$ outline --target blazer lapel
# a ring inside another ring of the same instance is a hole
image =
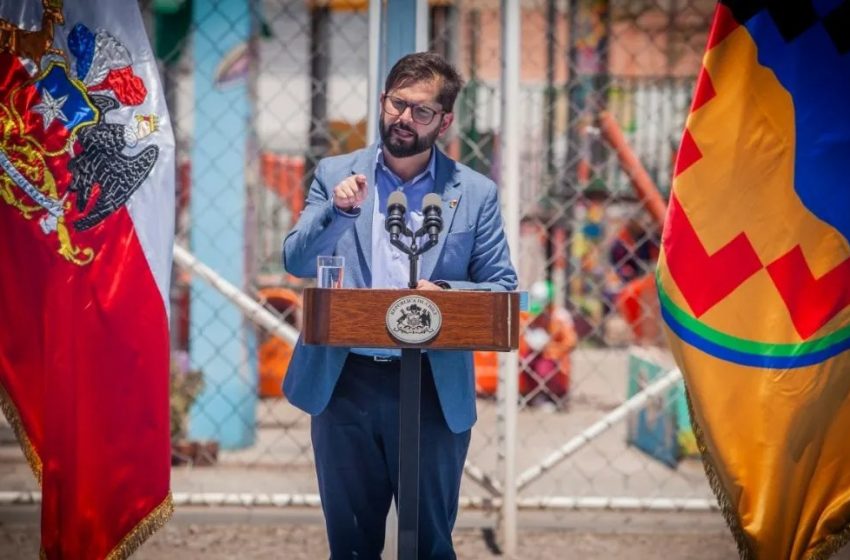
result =
[[[372,234],[374,207],[376,196],[376,168],[377,144],[373,144],[366,149],[354,160],[351,170],[352,175],[361,174],[367,177],[367,197],[360,207],[361,213],[355,223],[356,236],[365,260],[365,268],[363,278],[366,285],[371,285],[372,241]]]
[[[459,183],[456,178],[456,163],[437,149],[434,192],[440,196],[442,201],[442,208],[443,228],[438,238],[438,243],[422,255],[421,259],[420,278],[430,279],[445,244],[446,237],[450,229],[461,194]]]

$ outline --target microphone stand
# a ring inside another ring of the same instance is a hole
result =
[[[405,244],[401,239],[391,236],[391,244],[409,256],[409,281],[408,288],[415,289],[418,283],[419,256],[437,244],[437,236],[430,237],[422,246],[418,246],[417,239],[427,232],[425,225],[414,233],[406,227],[403,233],[412,239],[409,245]]]
[[[399,445],[398,512],[398,533],[397,550],[399,559],[414,559],[418,557],[418,524],[421,387],[422,353],[420,349],[403,347],[401,353],[399,388]],[[390,235],[391,244],[408,255],[410,268],[409,289],[415,289],[418,284],[418,272],[419,256],[437,244],[439,235],[429,235],[427,240],[420,247],[417,242],[418,237],[428,232],[425,224],[414,233],[406,225],[401,233],[412,239],[408,246],[397,235]]]

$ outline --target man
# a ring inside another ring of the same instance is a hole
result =
[[[495,183],[444,155],[433,145],[452,125],[454,102],[462,82],[454,68],[434,53],[417,53],[404,57],[390,70],[380,102],[380,143],[353,153],[320,161],[300,220],[283,242],[284,268],[299,277],[315,277],[317,255],[345,256],[345,288],[406,288],[409,280],[408,258],[391,245],[384,227],[388,196],[401,189],[408,199],[407,223],[414,232],[422,225],[421,201],[431,191],[441,196],[444,227],[437,245],[423,255],[418,290],[467,289],[512,290],[517,286],[500,215]],[[291,403],[313,415],[311,429],[318,478],[332,559],[378,559],[383,548],[386,515],[398,487],[398,383],[400,350],[304,346],[299,339],[285,379],[284,391]],[[422,366],[419,537],[419,558],[455,558],[451,535],[457,512],[460,480],[476,413],[473,365],[471,352],[428,350]]]

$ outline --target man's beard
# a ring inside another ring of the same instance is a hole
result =
[[[435,143],[437,139],[439,131],[439,127],[432,133],[425,136],[421,136],[412,128],[404,124],[398,122],[391,125],[386,125],[382,120],[380,128],[380,134],[385,149],[394,157],[401,158],[413,156],[431,149]],[[392,135],[392,130],[402,130],[411,133],[413,137],[406,139],[400,139]]]

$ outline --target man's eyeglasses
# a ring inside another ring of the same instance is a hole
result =
[[[422,125],[429,125],[437,114],[442,114],[446,112],[442,110],[438,111],[424,105],[410,103],[397,97],[385,95],[385,101],[384,106],[387,113],[393,116],[401,116],[409,106],[411,110],[411,116],[414,121]]]

